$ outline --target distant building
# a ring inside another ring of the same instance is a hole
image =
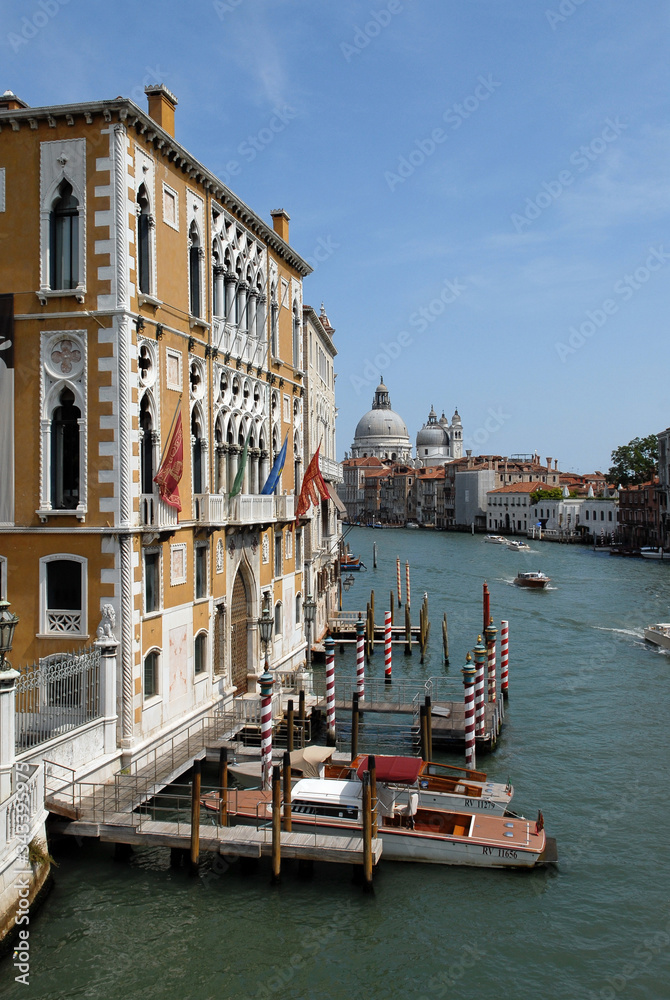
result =
[[[619,525],[618,538],[625,547],[634,549],[644,546],[655,546],[660,544],[659,515],[660,510],[659,499],[659,481],[656,477],[654,480],[642,484],[623,487],[619,490]]]
[[[659,481],[657,491],[659,507],[659,540],[665,549],[670,547],[670,427],[657,434],[658,444],[658,459]]]
[[[529,482],[511,483],[487,492],[487,504],[488,530],[495,532],[502,531],[513,534],[526,534],[533,524],[532,520],[533,514],[530,496],[537,491],[544,488],[544,484],[534,481]]]
[[[453,459],[461,458],[462,452],[462,425],[458,410],[454,411],[451,426],[443,413],[439,421],[432,405],[427,421],[417,434],[416,443],[416,457],[415,466],[420,467],[437,466]]]

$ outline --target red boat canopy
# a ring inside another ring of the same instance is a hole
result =
[[[376,775],[377,780],[394,783],[411,784],[416,781],[424,762],[420,758],[397,756],[379,756],[375,755]],[[364,771],[368,769],[368,756],[364,756],[357,767],[357,776],[361,779]]]

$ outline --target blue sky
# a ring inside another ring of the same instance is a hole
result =
[[[338,455],[349,449],[358,418],[368,409],[381,372],[413,439],[432,405],[449,416],[458,405],[467,446],[477,453],[538,452],[559,458],[561,468],[585,471],[607,467],[614,446],[670,425],[667,342],[670,262],[669,4],[652,0],[633,5],[622,0],[366,0],[193,0],[189,3],[117,0],[3,0],[1,89],[11,89],[33,106],[128,96],[145,108],[144,84],[163,82],[178,96],[177,138],[269,222],[271,209],[283,206],[291,215],[291,244],[317,267],[305,283],[304,299],[318,309],[322,300],[337,334]]]

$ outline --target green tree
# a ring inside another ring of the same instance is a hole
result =
[[[551,488],[539,488],[530,494],[530,500],[532,504],[536,504],[539,500],[552,499],[560,500],[563,496],[563,492],[561,488],[557,487]]]
[[[612,451],[611,455],[612,465],[608,471],[607,476],[610,483],[623,486],[640,484],[651,480],[658,470],[658,443],[656,435],[652,434],[642,438],[636,437],[627,444],[619,447]]]

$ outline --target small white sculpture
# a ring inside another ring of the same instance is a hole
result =
[[[110,604],[105,604],[102,608],[102,617],[99,625],[96,631],[96,635],[98,639],[110,639],[116,641],[113,629],[116,623],[116,616],[114,607]]]

